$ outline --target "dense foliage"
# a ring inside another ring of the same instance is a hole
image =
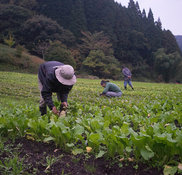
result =
[[[69,106],[67,116],[63,118],[59,118],[50,112],[42,117],[38,110],[38,105],[39,95],[37,79],[36,75],[5,72],[0,74],[1,85],[0,88],[0,137],[13,138],[24,137],[28,139],[44,142],[53,142],[59,147],[75,155],[84,154],[87,156],[92,155],[96,158],[102,157],[118,163],[121,166],[129,161],[133,161],[136,165],[142,162],[152,167],[157,167],[164,170],[164,175],[170,174],[173,175],[178,171],[180,173],[182,169],[182,134],[181,130],[182,124],[182,110],[181,106],[182,96],[182,86],[177,84],[161,84],[132,82],[136,90],[122,90],[123,94],[121,98],[114,98],[100,97],[99,95],[102,91],[99,80],[78,79],[69,96],[68,102]],[[123,82],[115,81],[115,83],[122,88]],[[55,101],[57,107],[59,103]]]
[[[182,53],[182,35],[178,35],[174,37],[176,38],[176,39]]]
[[[156,62],[155,52],[159,49],[163,49],[168,56],[177,52],[180,54],[180,50],[172,33],[168,30],[162,29],[162,23],[159,19],[155,22],[151,8],[147,15],[145,10],[141,11],[138,2],[135,3],[134,0],[130,0],[127,8],[111,0],[56,0],[52,1],[48,0],[5,0],[0,0],[0,20],[1,24],[0,31],[0,41],[2,42],[11,34],[16,42],[25,45],[31,52],[40,56],[44,57],[49,45],[48,43],[45,47],[40,47],[51,41],[59,40],[68,47],[66,48],[71,51],[73,57],[78,65],[76,67],[77,71],[83,71],[81,63],[87,58],[90,51],[87,53],[81,48],[85,48],[89,45],[82,39],[85,37],[87,38],[96,36],[101,33],[104,35],[102,41],[107,41],[103,44],[110,45],[113,51],[109,56],[104,53],[106,59],[113,57],[119,62],[119,67],[123,64],[128,64],[133,70],[134,76],[139,77],[146,76],[150,79],[158,80],[159,75],[162,81],[166,81],[166,79],[158,73],[154,67]],[[91,42],[90,45],[93,44],[91,50],[101,50],[108,47],[101,45],[97,46],[97,42]],[[170,82],[178,77],[181,81],[182,80],[181,76],[176,74],[168,78]],[[109,73],[108,71],[109,77],[113,77],[110,70]],[[92,72],[89,68],[88,73]],[[145,73],[149,70],[150,73]],[[173,61],[169,64],[171,65]]]
[[[58,61],[63,62],[63,63],[72,65],[74,68],[76,65],[75,61],[74,59],[72,55],[71,56],[71,52],[67,49],[67,47],[60,42],[59,41],[55,41],[55,42],[50,43],[50,45],[45,55],[45,60],[50,61]]]

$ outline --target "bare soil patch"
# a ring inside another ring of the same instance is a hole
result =
[[[114,163],[112,161],[101,159],[95,159],[91,156],[92,157],[87,158],[82,155],[77,156],[67,153],[56,147],[53,143],[49,144],[44,143],[40,142],[36,142],[32,140],[27,140],[26,138],[17,139],[14,143],[10,142],[6,144],[12,145],[12,147],[16,148],[18,144],[22,145],[18,148],[19,153],[19,157],[23,160],[24,167],[24,171],[29,174],[46,175],[44,174],[53,175],[81,175],[162,175],[162,170],[155,169],[141,163],[136,170],[135,164],[131,162],[123,164],[122,168],[118,166],[118,162]],[[4,156],[8,156],[4,153],[0,158],[1,161]]]

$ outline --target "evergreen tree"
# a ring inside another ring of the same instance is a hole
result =
[[[160,19],[159,17],[156,23],[155,21],[155,25],[156,25],[158,29],[162,30],[162,24]]]
[[[142,14],[142,18],[145,19],[147,18],[145,9],[143,9]]]
[[[153,13],[151,8],[150,7],[148,14],[148,20],[150,23],[154,23],[154,18]]]
[[[133,0],[130,0],[128,7],[128,14],[130,18],[131,22],[132,21],[131,25],[132,29],[139,30],[141,30],[141,18],[142,16],[138,2],[135,3]]]
[[[166,30],[164,30],[163,33],[162,44],[165,49],[167,54],[170,53],[172,53],[176,51],[180,53],[180,49],[179,49],[178,45],[174,36],[171,32],[172,31]]]
[[[139,5],[138,1],[136,1],[136,6],[135,4],[137,14],[138,16],[142,16],[142,15]]]
[[[71,17],[71,21],[69,22],[70,24],[68,29],[74,33],[77,38],[81,37],[81,31],[85,31],[87,30],[86,17],[85,19],[84,5],[82,0],[76,0],[71,3],[73,3],[72,6],[71,15],[70,13]]]

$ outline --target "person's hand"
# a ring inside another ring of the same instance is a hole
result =
[[[105,94],[101,93],[100,96],[105,96]]]
[[[63,108],[67,108],[68,106],[67,102],[63,102],[61,103],[63,106]]]
[[[56,115],[59,115],[59,111],[57,110],[55,106],[52,108],[52,112]]]
[[[67,108],[68,106],[67,102],[62,102],[61,105],[59,117],[65,117],[67,112]]]

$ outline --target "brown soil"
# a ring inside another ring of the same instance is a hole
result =
[[[101,159],[93,159],[92,157],[86,158],[82,156],[74,156],[70,154],[64,152],[60,149],[56,148],[55,144],[47,144],[30,140],[24,139],[26,138],[22,138],[17,140],[13,144],[13,148],[16,148],[18,144],[21,144],[19,151],[19,157],[23,159],[24,167],[24,171],[29,174],[33,174],[42,175],[46,174],[51,175],[89,175],[161,175],[163,171],[160,171],[155,168],[147,167],[149,166],[143,164],[139,165],[137,169],[134,168],[136,164],[130,163],[124,165],[120,168],[117,163],[112,163],[112,161]],[[0,160],[3,159],[1,155]]]

